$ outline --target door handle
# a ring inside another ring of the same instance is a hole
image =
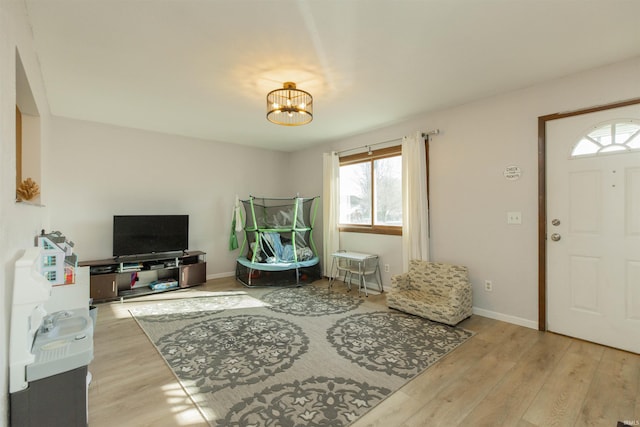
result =
[[[555,242],[560,241],[561,239],[561,235],[557,233],[553,233],[551,236],[551,240]]]

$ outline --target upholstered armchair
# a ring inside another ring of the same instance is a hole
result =
[[[392,308],[435,321],[451,325],[455,325],[472,314],[472,288],[469,280],[467,267],[461,266],[417,260],[411,260],[408,272],[391,277],[391,288],[387,295],[387,305]]]

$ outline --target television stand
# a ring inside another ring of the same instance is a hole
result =
[[[88,266],[90,270],[90,296],[95,302],[134,297],[185,288],[204,283],[206,279],[206,254],[201,251],[186,251],[180,252],[157,254],[148,254],[136,256],[84,261],[78,263],[79,266]],[[153,289],[148,285],[154,281],[161,289]],[[163,285],[171,286],[163,289]]]

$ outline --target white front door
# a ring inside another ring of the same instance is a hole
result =
[[[547,285],[547,330],[634,352],[640,353],[640,104],[555,120],[547,122]]]

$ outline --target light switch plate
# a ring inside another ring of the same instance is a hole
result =
[[[507,223],[510,224],[522,224],[522,213],[519,211],[510,211],[508,212],[507,213]]]

